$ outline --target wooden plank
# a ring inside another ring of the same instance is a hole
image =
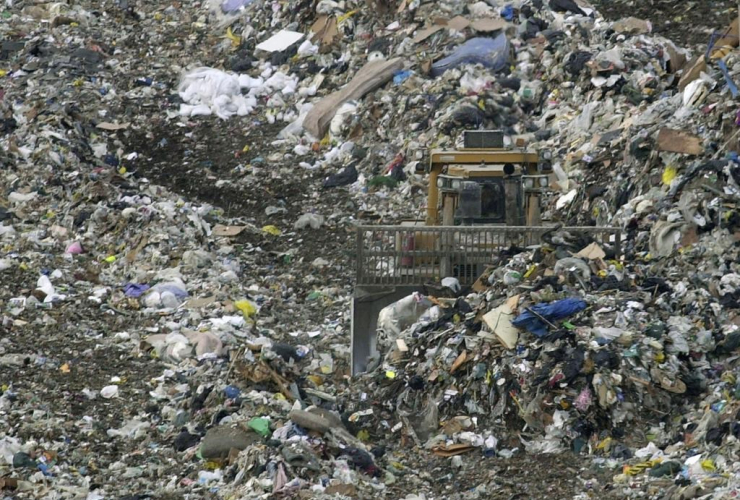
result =
[[[663,151],[674,152],[693,155],[697,155],[703,152],[702,142],[699,137],[684,131],[666,128],[662,128],[658,135],[658,150]]]

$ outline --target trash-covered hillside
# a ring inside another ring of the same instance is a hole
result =
[[[439,499],[736,498],[740,491],[740,432],[739,327],[740,143],[738,13],[734,2],[535,0],[438,1],[400,0],[287,1],[5,0],[0,15],[0,496],[23,499],[183,499],[332,498]],[[537,245],[501,247],[473,287],[439,282],[435,293],[416,292],[382,310],[378,354],[366,373],[350,376],[351,301],[355,283],[357,227],[424,218],[429,180],[422,172],[432,149],[457,149],[464,130],[502,130],[509,146],[552,151],[552,167],[542,220],[554,227]],[[558,227],[610,227],[620,239],[599,240]]]

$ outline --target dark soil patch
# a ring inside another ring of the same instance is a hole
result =
[[[729,0],[717,0],[713,1],[699,0],[692,1],[672,0],[594,0],[590,3],[608,20],[616,20],[628,17],[636,17],[650,21],[653,26],[653,32],[669,39],[680,46],[693,48],[698,45],[705,49],[710,40],[713,30],[722,31],[737,18],[737,3]]]

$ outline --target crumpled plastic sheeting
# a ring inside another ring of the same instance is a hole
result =
[[[495,38],[473,38],[460,45],[452,54],[434,63],[432,67],[432,76],[437,76],[441,75],[448,70],[456,67],[462,64],[481,64],[495,72],[503,70],[507,65],[509,58],[509,43],[506,35],[502,33]]]
[[[539,337],[545,336],[548,332],[546,323],[540,319],[540,316],[550,322],[560,320],[584,310],[587,306],[586,302],[580,299],[574,298],[568,298],[556,301],[549,303],[541,303],[531,307],[531,311],[526,311],[513,320],[512,324],[517,327],[525,329]]]
[[[378,326],[383,329],[386,333],[398,335],[406,328],[411,325],[428,309],[433,305],[425,296],[415,291],[414,293],[386,307],[380,312],[378,320]]]
[[[221,8],[224,13],[232,13],[237,11],[242,8],[250,5],[255,0],[224,0],[221,4]]]
[[[241,94],[242,87],[239,76],[212,68],[202,67],[194,70],[184,76],[178,87],[178,93],[185,103],[180,106],[180,116],[207,116],[214,114],[225,120],[235,115],[244,116],[252,112],[257,107],[257,99],[252,96],[245,96]]]

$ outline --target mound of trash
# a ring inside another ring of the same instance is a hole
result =
[[[708,23],[706,43],[688,48],[654,32],[675,33],[662,19],[606,18],[584,0],[267,2],[257,0],[65,2],[11,1],[0,7],[0,244],[0,333],[0,492],[12,498],[430,498],[734,498],[740,489],[737,354],[740,345],[738,247],[740,186],[738,80],[740,73],[736,11],[693,23],[692,38]],[[365,373],[352,377],[349,359],[357,226],[418,219],[426,207],[428,180],[420,171],[432,149],[455,149],[464,130],[503,130],[506,146],[552,151],[553,169],[541,216],[556,228],[537,245],[501,248],[472,287],[448,277],[389,306],[379,315],[378,354]],[[611,228],[606,240],[566,231],[571,226]]]

